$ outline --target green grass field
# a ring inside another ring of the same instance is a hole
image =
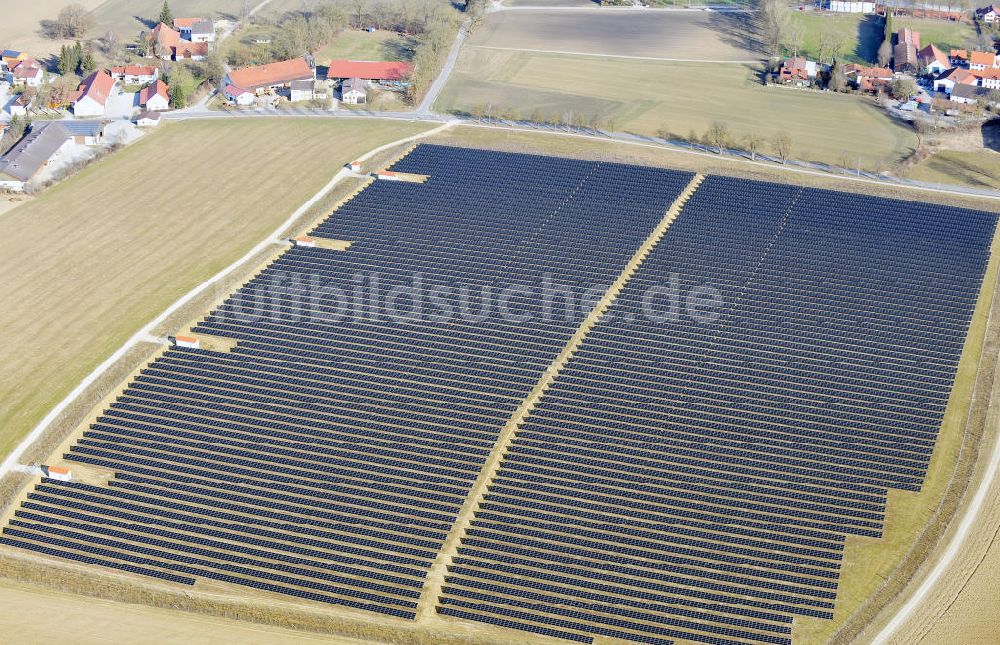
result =
[[[390,31],[382,30],[371,33],[359,30],[345,30],[334,37],[328,45],[315,54],[318,65],[325,65],[332,59],[365,60],[408,60],[412,54],[412,48],[416,45],[409,38]]]
[[[768,138],[784,130],[793,140],[793,157],[839,164],[846,150],[854,158],[859,152],[863,165],[892,163],[910,154],[917,143],[914,133],[888,119],[870,100],[859,97],[761,86],[750,67],[737,64],[721,65],[595,58],[488,50],[471,47],[463,51],[451,80],[436,104],[438,110],[470,112],[487,106],[525,118],[582,115],[589,119],[596,117],[606,125],[613,118],[615,130],[654,136],[664,131],[685,137],[691,130],[700,135],[715,121],[726,123],[737,141],[753,131]]]
[[[344,163],[377,146],[427,129],[426,125],[401,122],[243,119],[220,121],[195,121],[173,124],[94,165],[0,217],[0,302],[5,303],[0,320],[0,453],[5,454],[86,375],[135,332],[187,291],[243,255],[325,184]]]
[[[946,52],[951,48],[965,48],[974,44],[976,37],[975,27],[969,22],[960,23],[950,21],[902,16],[893,17],[893,28],[897,30],[906,27],[921,33],[921,45],[935,44]]]
[[[1000,189],[1000,153],[989,150],[963,152],[955,151],[944,151],[936,153],[921,162],[905,173],[906,178],[938,183],[956,183],[970,187]]]
[[[834,32],[837,42],[851,43],[845,49],[844,62],[873,63],[876,59],[877,51],[882,39],[882,31],[881,20],[875,17],[858,14],[805,13],[794,12],[791,19],[803,27],[804,33],[803,45],[800,54],[808,58],[816,59],[820,58],[820,44],[823,33]]]

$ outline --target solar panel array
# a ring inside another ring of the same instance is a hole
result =
[[[336,314],[358,285],[386,294],[420,276],[426,290],[442,286],[500,290],[515,283],[535,287],[545,280],[578,288],[612,283],[692,177],[688,172],[421,145],[398,168],[431,176],[426,183],[376,181],[312,232],[314,236],[353,241],[348,251],[296,247],[286,252],[197,326],[195,331],[238,340],[232,352],[172,348],[146,368],[68,451],[66,460],[115,471],[108,486],[45,480],[34,488],[0,537],[0,543],[58,557],[188,584],[209,580],[411,619],[427,572],[501,429],[575,331],[580,320],[543,314],[538,298],[522,295],[510,299],[521,314],[535,314],[531,323],[500,317],[388,316],[386,307],[367,305],[340,319]]]
[[[441,614],[587,642],[599,635],[646,643],[665,643],[677,638],[706,643],[789,643],[794,616],[832,617],[846,535],[881,536],[888,489],[919,491],[942,419],[988,259],[996,218],[988,213],[720,177],[706,180],[519,429],[452,562],[438,610]],[[717,291],[722,306],[653,319],[653,315],[670,313],[650,289],[673,283],[682,295],[708,285]]]

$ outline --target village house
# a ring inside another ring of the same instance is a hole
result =
[[[33,98],[26,92],[18,95],[13,102],[9,105],[9,113],[13,116],[18,116],[22,117],[26,116],[30,107]]]
[[[74,144],[73,139],[60,122],[42,122],[32,126],[29,132],[5,154],[0,159],[0,188],[17,192],[23,191],[28,183],[36,177],[42,170]]]
[[[169,109],[169,86],[161,80],[156,80],[154,83],[142,89],[139,94],[139,105],[149,111],[161,111]]]
[[[124,65],[110,68],[112,77],[126,85],[144,85],[155,82],[159,77],[159,71],[157,67],[153,65]]]
[[[970,85],[960,85],[955,87],[950,96],[950,101],[963,104],[974,104],[981,100],[986,100],[991,90],[981,87]]]
[[[257,95],[271,93],[278,90],[289,88],[292,82],[306,80],[315,81],[315,69],[311,67],[306,59],[301,57],[293,59],[233,70],[227,73],[223,85],[229,85],[251,92]]]
[[[178,31],[182,39],[193,42],[214,42],[216,37],[214,23],[212,20],[204,18],[176,18],[173,22],[173,28]]]
[[[209,44],[206,42],[191,42],[181,40],[174,48],[174,60],[179,61],[186,60],[199,61],[203,60],[207,57],[209,50]]]
[[[369,85],[376,84],[391,88],[403,88],[409,85],[408,79],[413,70],[412,64],[404,62],[384,62],[366,61],[332,60],[329,64],[327,78],[333,80],[342,81],[346,79],[356,78],[366,81]]]
[[[60,122],[60,126],[66,131],[68,136],[76,143],[81,145],[94,146],[98,145],[102,142],[104,134],[104,122],[93,120],[86,121],[70,120]]]
[[[1000,22],[1000,5],[993,4],[976,10],[976,15],[983,23],[992,24]]]
[[[15,63],[11,66],[8,75],[8,80],[13,87],[37,87],[41,86],[44,80],[44,69],[41,63],[35,59],[31,58],[26,58]]]
[[[97,70],[81,82],[77,92],[71,96],[70,101],[74,114],[78,116],[103,116],[107,102],[117,82],[104,70]]]
[[[291,102],[307,101],[317,99],[321,99],[326,97],[326,91],[319,89],[317,81],[313,80],[297,80],[291,82],[289,86],[289,97]]]
[[[967,50],[963,49],[950,49],[949,62],[952,67],[968,67],[969,61],[969,55]]]
[[[944,54],[944,52],[937,48],[933,43],[918,51],[918,60],[923,72],[927,74],[940,74],[951,68],[949,57]]]
[[[341,101],[346,104],[356,105],[367,103],[366,82],[359,78],[350,78],[342,81],[341,86]]]
[[[254,100],[254,93],[242,88],[230,84],[225,86],[223,93],[227,100],[239,106],[247,106],[252,104]]]
[[[989,69],[976,73],[976,75],[979,79],[981,87],[988,89],[1000,89],[1000,69],[993,68],[995,69]]]
[[[934,81],[934,87],[935,91],[942,91],[948,94],[951,94],[955,86],[960,84],[969,85],[976,85],[978,80],[975,74],[967,69],[958,67],[947,70]]]
[[[149,44],[149,56],[159,58],[163,60],[170,60],[173,56],[174,50],[181,39],[180,33],[167,25],[161,22],[149,32],[148,36]]]
[[[10,49],[7,49],[0,52],[0,58],[8,70],[13,68],[17,64],[29,58],[28,53]]]
[[[921,49],[920,42],[920,34],[909,28],[901,28],[896,34],[896,43],[893,48],[893,70],[897,73],[916,73],[920,66],[918,59],[917,52]]]
[[[156,111],[151,111],[145,110],[138,114],[135,120],[136,126],[143,128],[154,127],[160,124],[161,118],[160,112]]]
[[[888,68],[872,67],[867,67],[856,64],[849,64],[844,66],[844,73],[846,78],[853,84],[855,88],[865,92],[876,93],[882,91],[888,91],[891,87],[894,76],[892,71]]]
[[[815,79],[817,71],[816,63],[801,57],[784,59],[778,71],[777,78],[779,83],[798,86],[808,86]]]
[[[986,69],[1000,67],[999,57],[995,54],[991,52],[981,52],[975,51],[970,53],[969,62],[969,69],[973,71],[978,71]]]

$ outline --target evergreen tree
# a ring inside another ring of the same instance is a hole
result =
[[[182,84],[178,84],[171,86],[170,92],[172,105],[176,109],[181,109],[186,107],[186,93]]]
[[[57,64],[57,67],[61,75],[64,76],[73,72],[75,66],[71,65],[69,49],[64,43],[61,47]]]
[[[81,75],[86,76],[90,74],[96,70],[97,66],[90,43],[88,43],[80,64],[81,71]]]
[[[83,49],[80,41],[76,41],[76,42],[72,49],[73,51],[73,70],[77,73],[83,74],[82,66],[83,58]]]
[[[173,26],[173,17],[172,12],[166,0],[164,1],[159,17],[159,22],[166,24],[169,26]]]

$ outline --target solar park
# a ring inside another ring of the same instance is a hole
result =
[[[107,483],[39,478],[2,529],[4,549],[196,589],[207,584],[400,621],[432,620],[487,626],[495,632],[587,643],[609,639],[641,643],[791,643],[793,620],[833,618],[847,536],[881,537],[889,490],[919,491],[931,457],[985,273],[997,221],[993,213],[779,184],[611,163],[421,144],[390,168],[417,181],[374,180],[308,233],[325,244],[292,246],[194,326],[193,334],[230,341],[224,350],[170,346],[144,368],[56,460],[71,468],[114,473]],[[585,316],[548,316],[539,298],[519,290],[510,299],[525,317],[388,316],[377,308],[344,316],[342,298],[376,275],[382,290],[403,289],[418,275],[425,286],[479,291],[551,281],[581,292],[600,285],[600,297]],[[721,298],[717,317],[652,320],[646,313],[650,291],[673,280],[685,292],[710,284]]]

